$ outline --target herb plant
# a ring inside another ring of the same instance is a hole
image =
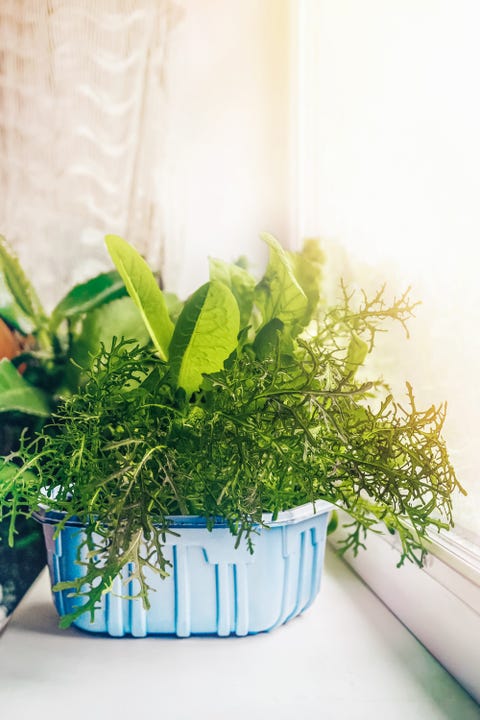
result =
[[[57,532],[72,518],[85,525],[86,539],[82,554],[85,577],[59,584],[56,589],[69,589],[82,600],[77,610],[62,620],[65,626],[86,610],[92,612],[118,573],[125,567],[133,568],[129,579],[138,579],[138,595],[149,608],[149,591],[146,568],[169,574],[163,547],[171,515],[202,515],[212,529],[218,517],[225,519],[238,544],[246,541],[253,552],[263,513],[273,513],[322,498],[348,511],[352,519],[342,549],[363,547],[366,531],[383,528],[399,536],[402,548],[400,564],[407,559],[422,565],[429,531],[452,527],[452,491],[461,490],[441,435],[446,406],[417,409],[412,388],[407,384],[406,401],[399,403],[382,380],[358,380],[357,371],[373,348],[376,334],[389,319],[405,325],[415,309],[407,293],[388,305],[383,288],[374,298],[352,295],[343,286],[341,302],[331,308],[321,295],[322,253],[317,243],[309,240],[301,253],[286,253],[272,236],[263,236],[271,253],[266,272],[258,283],[243,266],[212,260],[210,281],[198,289],[183,305],[162,293],[144,260],[122,238],[108,236],[106,244],[152,341],[148,347],[119,333],[86,368],[85,385],[64,399],[50,422],[32,442],[23,441],[19,452],[12,453],[0,470],[0,508],[10,522],[10,542],[14,541],[16,519],[27,505],[32,511],[42,505],[61,514]]]

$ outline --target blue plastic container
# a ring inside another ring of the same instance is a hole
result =
[[[323,564],[328,516],[331,504],[321,501],[313,507],[309,504],[281,513],[274,522],[268,514],[263,517],[269,527],[254,538],[255,550],[252,556],[243,544],[235,550],[235,539],[227,528],[220,524],[208,532],[203,518],[194,516],[180,516],[172,518],[171,526],[179,536],[167,535],[164,555],[171,561],[170,576],[165,579],[153,572],[148,574],[148,582],[155,591],[150,594],[151,609],[145,610],[141,600],[125,599],[119,596],[134,593],[135,587],[127,582],[128,570],[116,578],[111,591],[105,594],[92,622],[89,613],[84,613],[73,624],[88,632],[103,633],[116,637],[126,636],[171,635],[186,637],[193,635],[243,636],[271,630],[306,610],[318,594]],[[54,540],[55,524],[61,517],[47,512],[35,515],[43,525],[52,584],[83,576],[84,568],[77,563],[78,547],[85,535],[81,525],[67,524]],[[82,600],[68,596],[68,591],[54,592],[55,605],[61,616],[70,613]]]

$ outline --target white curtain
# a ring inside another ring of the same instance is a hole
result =
[[[58,296],[73,283],[109,266],[101,241],[105,232],[119,233],[135,244],[162,273],[168,287],[184,295],[207,277],[207,253],[231,259],[243,253],[253,258],[263,256],[258,234],[265,229],[289,242],[290,185],[289,26],[290,0],[99,0],[1,0],[0,5],[0,231],[14,244],[43,297]]]
[[[1,183],[0,204],[0,232],[8,236],[35,277],[35,282],[42,295],[58,294],[73,282],[104,268],[105,258],[100,237],[106,232],[121,233],[158,261],[162,241],[156,172],[162,137],[162,69],[169,27],[174,21],[174,12],[168,0],[12,0],[0,2],[0,160]]]

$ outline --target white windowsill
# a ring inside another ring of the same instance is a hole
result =
[[[366,541],[367,551],[360,551],[356,557],[349,551],[344,557],[353,569],[397,617],[468,691],[476,700],[480,702],[480,621],[480,562],[474,547],[470,547],[447,534],[440,534],[432,539],[431,549],[422,570],[407,561],[401,569],[396,567],[399,558],[398,541],[387,535],[375,535],[371,533]],[[332,545],[337,545],[342,536],[341,528],[329,539]]]
[[[85,720],[85,716],[125,718],[144,715],[189,720],[258,719],[267,715],[279,720],[296,717],[308,720],[323,718],[357,720],[387,717],[391,720],[433,720],[458,717],[467,720],[478,718],[478,706],[412,635],[398,621],[341,560],[328,547],[322,587],[318,599],[304,615],[270,633],[242,638],[191,638],[180,640],[170,638],[114,639],[93,636],[75,630],[59,631],[45,571],[18,606],[0,640],[0,716],[16,717],[21,707],[22,716],[45,720],[60,709],[72,720]]]

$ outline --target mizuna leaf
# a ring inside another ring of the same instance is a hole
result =
[[[261,237],[268,245],[270,249],[270,259],[264,276],[255,289],[255,301],[263,316],[263,327],[276,317],[284,324],[286,332],[293,338],[304,328],[307,313],[308,301],[306,296],[295,276],[292,264],[287,254],[273,236],[265,233]]]
[[[61,300],[52,313],[51,327],[54,332],[57,327],[64,318],[71,318],[89,311],[114,299],[121,297],[127,293],[124,282],[119,274],[115,270],[107,273],[103,273],[83,283],[79,284],[72,288],[66,296]]]
[[[0,362],[0,413],[9,412],[20,412],[31,415],[46,417],[50,415],[50,408],[46,394],[34,387],[24,380],[10,361],[3,358]]]
[[[198,289],[187,301],[177,322],[170,346],[170,363],[174,380],[178,386],[184,389],[188,395],[199,389],[203,374],[221,370],[225,361],[236,347],[240,323],[239,309],[234,296],[227,286],[217,281],[210,281]]]
[[[11,295],[12,302],[8,303],[8,307],[2,316],[23,331],[22,320],[22,315],[35,325],[40,325],[45,318],[45,312],[32,285],[25,274],[16,255],[10,247],[4,237],[0,235],[0,295],[2,294],[1,288],[4,284],[4,290]]]
[[[159,356],[163,360],[168,360],[168,351],[174,327],[169,315],[165,299],[149,266],[137,251],[128,243],[120,237],[109,234],[106,238],[106,245],[130,296],[140,311],[143,320]]]

